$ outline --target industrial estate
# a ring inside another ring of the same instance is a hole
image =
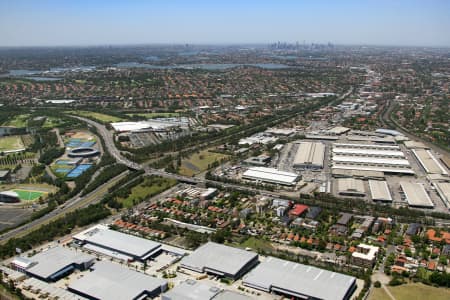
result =
[[[265,45],[230,45],[226,46],[176,45],[0,49],[0,299],[115,299],[208,300],[285,299],[362,300],[450,299],[450,133],[449,129],[450,63],[448,49],[353,46],[281,42]]]

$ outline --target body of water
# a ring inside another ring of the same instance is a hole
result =
[[[135,62],[123,62],[117,64],[116,67],[123,68],[135,68],[158,69],[193,69],[216,70],[223,70],[243,66],[250,66],[262,68],[267,69],[280,69],[291,68],[291,66],[286,65],[282,64],[270,63],[243,64],[234,64],[230,63],[218,64],[191,64],[169,65],[161,65],[163,66],[147,64]]]

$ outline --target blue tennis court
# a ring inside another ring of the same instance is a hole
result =
[[[61,173],[66,174],[64,173],[68,173],[73,169],[65,169],[59,168],[54,171],[57,173]]]
[[[69,178],[75,178],[79,176],[93,165],[91,164],[81,164],[72,170],[66,177]]]
[[[70,160],[57,160],[55,163],[58,165],[68,165],[72,163],[72,161]]]

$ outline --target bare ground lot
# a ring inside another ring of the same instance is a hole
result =
[[[18,224],[29,217],[32,213],[32,209],[15,207],[0,206],[0,231]]]

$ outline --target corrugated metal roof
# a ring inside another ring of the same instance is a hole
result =
[[[151,252],[155,251],[162,246],[161,244],[150,240],[112,230],[111,230],[106,226],[101,224],[90,228],[74,236],[75,239],[94,244],[101,247],[105,247],[111,249],[137,257],[142,257]]]
[[[190,255],[185,257],[181,261],[181,266],[190,269],[198,270],[199,272],[203,272],[207,269],[215,270],[224,274],[229,274],[234,275],[238,273],[248,264],[258,256],[258,254],[240,249],[211,242],[209,242],[200,247]]]
[[[400,182],[400,185],[405,195],[407,201],[410,206],[428,207],[430,208],[434,207],[434,205],[432,201],[421,184],[417,183],[405,182]]]
[[[40,252],[29,259],[37,263],[26,271],[42,278],[47,278],[66,267],[74,263],[79,264],[86,263],[91,261],[95,259],[95,257],[84,253],[71,250],[59,246]]]
[[[271,257],[262,262],[243,279],[243,284],[268,291],[277,290],[289,295],[300,297],[305,296],[314,297],[319,299],[330,300],[343,299],[349,290],[355,285],[356,278],[354,277],[317,268]]]
[[[392,201],[392,197],[391,195],[386,181],[373,180],[369,180],[369,186],[372,200],[388,201]]]
[[[68,289],[99,299],[134,299],[145,291],[151,293],[160,289],[165,290],[167,283],[165,280],[146,275],[136,271],[131,270],[127,267],[110,262],[102,261],[97,263],[92,267],[92,271],[83,273],[84,276],[70,284]]]

